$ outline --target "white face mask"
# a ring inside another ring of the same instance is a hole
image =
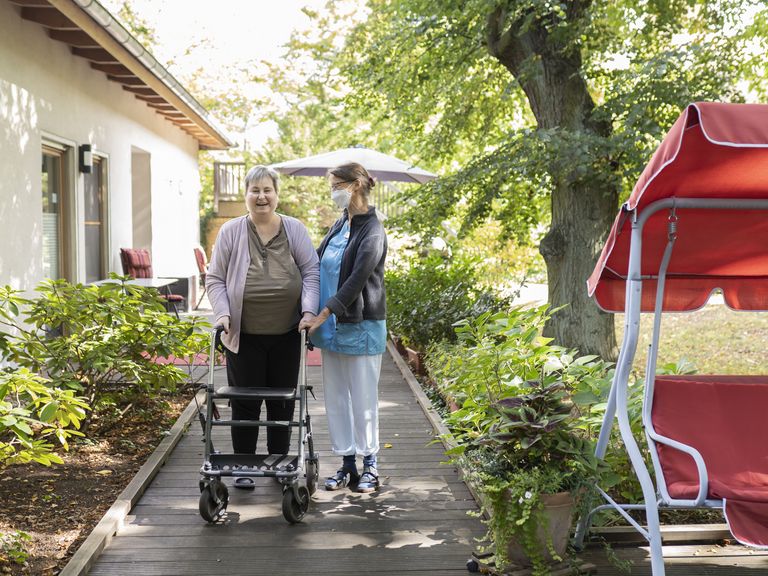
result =
[[[335,188],[331,190],[331,197],[333,201],[337,206],[341,210],[348,208],[351,198],[351,193],[348,189],[342,188]]]

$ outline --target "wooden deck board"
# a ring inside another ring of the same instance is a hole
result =
[[[737,545],[720,546],[716,544],[705,544],[707,545],[664,546],[665,568],[666,576],[755,576],[768,574],[768,551],[752,549]],[[632,562],[631,576],[651,576],[649,549],[645,546],[614,546],[613,551],[620,558]],[[596,565],[598,576],[622,576],[626,575],[609,562],[601,547],[589,547],[579,557]]]

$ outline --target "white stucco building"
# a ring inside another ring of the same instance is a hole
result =
[[[199,243],[199,195],[198,152],[201,148],[224,149],[231,145],[226,136],[212,121],[199,103],[94,0],[0,0],[0,284],[30,290],[43,278],[65,278],[71,281],[87,282],[105,277],[109,271],[121,272],[120,247],[149,248],[156,276],[188,277],[197,273],[192,247]],[[91,168],[82,164],[91,155]]]

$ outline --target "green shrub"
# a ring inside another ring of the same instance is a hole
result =
[[[489,290],[482,288],[472,260],[458,257],[446,258],[434,252],[426,257],[413,259],[401,270],[387,270],[386,277],[388,323],[390,330],[404,341],[407,345],[423,351],[433,342],[457,340],[453,325],[463,319],[476,316],[486,311],[499,311],[510,305],[508,300],[498,296]]]
[[[123,283],[128,278],[114,277],[118,281],[94,286],[73,285],[62,280],[43,282],[37,289],[37,295],[29,300],[9,287],[0,288],[0,325],[6,332],[0,334],[0,354],[7,364],[16,368],[24,368],[44,379],[47,386],[53,390],[73,391],[95,409],[127,389],[147,395],[174,388],[189,377],[182,368],[171,363],[155,363],[154,358],[173,356],[180,358],[189,357],[206,349],[207,335],[200,329],[209,325],[199,317],[181,321],[166,312],[162,301],[154,290]]]
[[[62,458],[53,452],[55,446],[49,440],[56,439],[66,450],[68,443],[68,437],[82,435],[78,430],[89,406],[72,390],[51,387],[48,380],[32,373],[26,368],[0,371],[0,470],[5,464],[35,462],[45,465],[62,462]]]
[[[431,347],[427,356],[428,367],[439,388],[459,405],[445,420],[457,447],[449,451],[476,482],[484,497],[482,508],[489,512],[488,537],[493,541],[497,564],[503,566],[506,561],[508,543],[511,537],[520,544],[533,563],[535,574],[547,574],[542,543],[553,553],[552,544],[539,541],[539,529],[546,520],[543,511],[543,495],[568,490],[582,507],[587,505],[589,493],[605,468],[594,456],[593,438],[584,418],[592,414],[597,397],[576,394],[584,387],[602,389],[608,380],[610,365],[593,356],[577,357],[576,352],[555,345],[540,333],[548,317],[547,306],[536,308],[515,307],[506,312],[487,313],[459,322],[456,327],[457,344],[443,343]]]
[[[447,422],[455,438],[461,443],[470,444],[489,437],[499,415],[492,405],[506,398],[530,393],[530,382],[537,381],[545,385],[559,383],[571,393],[570,400],[579,415],[578,424],[588,437],[591,433],[589,424],[596,416],[596,406],[602,400],[596,395],[581,394],[583,390],[602,390],[610,388],[611,366],[594,356],[577,357],[575,351],[564,349],[540,334],[547,317],[547,306],[527,308],[515,307],[506,312],[488,313],[459,322],[456,328],[458,342],[433,345],[427,355],[427,366],[439,389],[458,404],[460,409],[449,416]]]

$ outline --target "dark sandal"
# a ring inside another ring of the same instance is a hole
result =
[[[360,477],[358,482],[357,491],[363,493],[370,493],[379,490],[380,484],[377,469],[374,467],[365,467],[363,473]]]
[[[338,490],[348,485],[357,483],[359,479],[359,476],[356,471],[350,471],[339,469],[334,476],[328,477],[325,481],[325,490],[332,491]]]

